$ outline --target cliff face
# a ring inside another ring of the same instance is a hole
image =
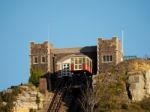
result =
[[[23,85],[25,86],[20,86],[21,92],[17,97],[15,102],[14,100],[14,105],[13,112],[30,112],[32,110],[38,112],[47,110],[48,107],[45,106],[47,106],[47,102],[50,102],[52,98],[53,94],[51,93],[43,94],[39,92],[38,88],[36,88],[36,87],[32,85],[26,85],[28,86]]]
[[[116,66],[110,70],[103,73],[97,75],[93,78],[93,82],[94,90],[95,91],[97,96],[94,96],[97,98],[95,98],[97,102],[98,107],[96,108],[99,108],[98,111],[106,111],[106,109],[126,108],[133,103],[136,104],[139,102],[141,102],[147,98],[149,98],[150,96],[150,61],[142,59],[131,59],[133,60],[128,60],[121,63]],[[137,106],[138,108],[142,108],[138,105]],[[132,110],[131,108],[130,112]]]
[[[33,109],[38,110],[36,109],[41,108],[43,107],[44,95],[39,92],[38,91],[34,86],[20,86],[21,92],[17,97],[17,99],[14,103],[14,112],[29,112],[30,109]]]
[[[125,81],[128,95],[129,99],[131,99],[133,102],[140,101],[147,97],[150,97],[150,61],[142,59],[133,59],[131,60],[125,61],[116,66],[115,71],[119,74],[117,75],[121,74],[125,75],[124,76]]]
[[[31,112],[29,111],[43,112],[47,110],[49,105],[48,105],[49,103],[47,102],[51,102],[52,96],[53,98],[53,93],[47,92],[44,94],[40,93],[38,88],[37,88],[31,84],[23,84],[25,85],[14,86],[4,91],[0,92],[0,112]]]
[[[146,70],[148,71],[137,71],[128,73],[129,76],[127,81],[128,81],[129,86],[128,91],[130,95],[131,100],[134,101],[140,101],[147,97],[150,97],[150,70]]]

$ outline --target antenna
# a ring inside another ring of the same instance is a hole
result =
[[[124,45],[123,47],[124,35],[124,31],[122,29],[122,53],[124,53],[123,51],[124,47],[123,49]]]
[[[49,23],[48,25],[48,44],[49,42]]]

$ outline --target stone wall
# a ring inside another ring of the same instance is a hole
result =
[[[53,69],[51,61],[53,60],[52,48],[53,48],[51,44],[48,43],[48,41],[46,41],[42,43],[38,43],[32,42],[30,44],[30,69],[33,67],[35,67],[40,69],[45,73],[49,72],[53,72]],[[47,62],[43,63],[42,64],[41,59],[43,55],[45,57],[45,61]],[[34,57],[37,57],[38,59],[38,63],[35,64],[34,61]]]
[[[121,44],[120,40],[116,37],[111,38],[113,39],[108,39],[98,38],[97,41],[97,65],[98,69],[97,71],[98,73],[103,72],[104,72],[109,69],[113,66],[121,62],[123,58]],[[103,56],[105,55],[111,55],[112,57],[112,61],[110,62],[104,62],[103,60]]]

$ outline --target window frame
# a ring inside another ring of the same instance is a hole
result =
[[[33,64],[38,64],[38,56],[33,56]],[[37,58],[37,62],[35,61]]]
[[[41,56],[41,64],[45,64],[46,62],[46,56]],[[43,62],[43,58],[45,58],[45,62]]]
[[[102,58],[102,62],[105,63],[111,63],[113,60],[113,55],[109,54],[105,54],[107,55],[103,55]]]

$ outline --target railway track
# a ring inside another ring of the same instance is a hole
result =
[[[48,107],[48,108],[46,112],[60,112],[60,108],[63,100],[64,101],[66,99],[67,99],[67,103],[69,101],[69,103],[68,103],[67,104],[70,109],[68,110],[71,110],[73,112],[78,109],[80,109],[81,111],[81,109],[76,101],[77,101],[78,97],[79,99],[81,94],[80,92],[82,88],[83,90],[83,87],[86,88],[84,81],[86,80],[84,78],[80,78],[76,77],[78,78],[69,79],[69,80],[64,78],[61,80],[57,82],[59,82],[56,88],[58,88],[54,91],[54,95],[49,106]],[[74,107],[75,106],[77,107]]]
[[[63,78],[59,83],[56,90],[55,89],[55,93],[50,104],[47,112],[59,112],[59,111],[61,104],[62,101],[66,93],[67,89],[67,83]]]

